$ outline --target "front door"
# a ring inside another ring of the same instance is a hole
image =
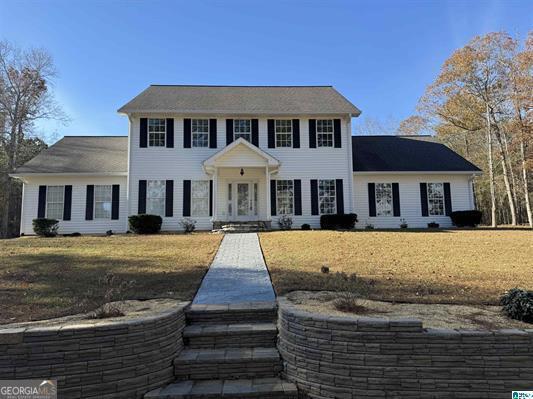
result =
[[[257,220],[257,212],[258,184],[253,182],[235,182],[235,189],[236,193],[235,198],[234,217],[238,220]]]

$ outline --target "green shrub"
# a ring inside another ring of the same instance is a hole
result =
[[[428,228],[438,228],[440,227],[439,223],[433,222],[431,222],[427,224]]]
[[[130,229],[135,233],[140,234],[151,234],[160,233],[162,223],[162,219],[160,215],[143,214],[133,215],[128,217]]]
[[[311,226],[309,224],[305,223],[303,225],[302,223],[301,230],[311,230]]]
[[[510,318],[533,324],[533,291],[528,291],[517,288],[513,288],[502,296],[500,302],[503,307],[503,310]]]
[[[37,218],[32,220],[33,229],[36,234],[40,236],[49,237],[54,237],[57,235],[58,225],[59,221],[55,219],[41,218]]]
[[[478,210],[469,210],[467,211],[456,211],[452,212],[450,216],[453,224],[458,227],[474,227],[480,224],[482,216],[482,212]]]
[[[322,215],[320,219],[320,225],[322,229],[326,229],[335,230],[340,229],[345,230],[349,230],[354,228],[357,221],[357,215],[353,213],[348,214],[336,214]]]

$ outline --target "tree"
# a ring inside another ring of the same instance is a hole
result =
[[[428,129],[428,121],[420,115],[413,115],[403,120],[400,124],[398,128],[396,133],[399,135],[420,135],[425,133]]]

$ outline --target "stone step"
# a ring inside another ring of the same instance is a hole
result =
[[[277,337],[277,326],[273,323],[250,323],[248,324],[196,324],[190,325],[185,328],[183,334],[185,343],[190,349],[209,348],[217,349],[241,347],[271,347],[275,346]]]
[[[159,388],[144,395],[144,399],[180,399],[231,398],[235,399],[246,398],[279,399],[294,399],[298,398],[296,386],[279,378],[255,378],[253,379],[221,380],[198,380],[194,381],[190,380],[172,383],[163,388]]]
[[[280,356],[276,347],[266,348],[257,347],[255,348],[211,349],[184,349],[174,361],[175,377],[180,380],[221,379],[255,378],[264,377],[276,377],[281,372],[282,368]]]
[[[245,303],[213,305],[192,304],[186,311],[187,320],[189,324],[198,323],[226,323],[259,322],[275,322],[277,319],[277,306],[275,302],[247,302]]]

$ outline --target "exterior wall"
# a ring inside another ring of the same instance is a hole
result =
[[[471,181],[471,175],[459,174],[442,175],[438,174],[390,174],[381,173],[373,174],[359,174],[353,173],[354,193],[353,201],[355,212],[358,216],[357,228],[363,228],[368,224],[372,224],[376,228],[399,228],[400,219],[405,219],[409,227],[420,228],[426,228],[428,223],[433,222],[439,223],[441,227],[452,227],[451,219],[447,216],[422,216],[419,182],[450,182],[452,205],[453,211],[474,209],[474,203]],[[368,183],[399,183],[401,217],[385,216],[369,217],[368,192]]]
[[[72,209],[70,221],[59,221],[59,234],[65,234],[77,232],[84,234],[104,233],[108,230],[112,230],[115,232],[125,232],[127,228],[128,203],[127,198],[127,180],[126,176],[107,177],[103,176],[87,176],[80,175],[76,176],[61,176],[29,177],[25,178],[21,220],[21,234],[30,235],[34,235],[32,224],[32,220],[37,218],[39,185],[72,185]],[[103,219],[85,220],[86,198],[86,185],[107,185],[120,184],[119,220]]]
[[[510,398],[512,390],[527,390],[531,388],[531,376],[533,372],[533,330],[504,330],[488,331],[433,329],[424,329],[420,321],[407,319],[396,320],[349,317],[335,317],[301,311],[281,297],[278,322],[279,336],[278,346],[285,365],[285,378],[297,384],[301,397],[318,398],[451,398]]]

